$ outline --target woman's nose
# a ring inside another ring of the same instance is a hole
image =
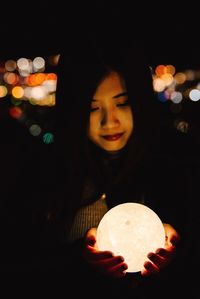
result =
[[[108,129],[113,128],[118,126],[120,122],[118,116],[117,118],[117,114],[113,109],[111,110],[112,109],[103,111],[102,115],[101,124],[102,127]]]

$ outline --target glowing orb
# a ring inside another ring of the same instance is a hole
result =
[[[98,249],[102,251],[107,250],[111,251],[116,255],[122,255],[124,258],[128,266],[127,272],[137,272],[143,269],[144,262],[148,260],[147,255],[148,253],[153,252],[158,248],[164,247],[165,241],[165,233],[163,225],[157,214],[151,209],[143,204],[135,203],[125,203],[118,205],[111,209],[104,215],[99,224],[97,230],[97,243]]]

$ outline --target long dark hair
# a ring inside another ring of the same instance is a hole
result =
[[[98,84],[111,70],[118,72],[124,78],[127,88],[129,101],[133,112],[134,122],[134,130],[126,148],[126,157],[124,160],[123,166],[118,177],[118,182],[125,180],[133,169],[137,170],[138,166],[141,162],[146,153],[150,153],[157,148],[158,128],[158,123],[157,102],[153,90],[151,69],[145,57],[144,49],[137,44],[137,45],[124,47],[110,46],[107,48],[87,47],[87,49],[78,48],[61,52],[59,63],[55,114],[56,116],[56,157],[58,166],[57,171],[58,186],[62,189],[62,193],[57,201],[58,209],[65,219],[70,218],[68,214],[73,215],[73,212],[79,207],[81,200],[81,193],[83,189],[85,176],[89,173],[101,186],[101,177],[98,173],[98,167],[95,161],[89,140],[86,135],[86,130],[88,125],[90,110],[90,102]]]

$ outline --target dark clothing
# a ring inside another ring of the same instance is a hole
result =
[[[107,296],[111,298],[151,298],[152,295],[155,298],[168,298],[169,296],[187,293],[194,292],[193,279],[190,274],[194,269],[196,263],[195,252],[197,244],[195,230],[197,231],[197,215],[192,216],[193,209],[197,203],[194,195],[192,203],[194,205],[190,207],[191,195],[195,191],[192,186],[193,182],[192,176],[196,177],[194,171],[196,168],[192,161],[180,161],[168,156],[164,155],[150,160],[131,175],[124,186],[117,184],[110,189],[97,191],[97,199],[99,194],[106,191],[107,197],[107,205],[110,208],[117,204],[130,201],[144,203],[155,211],[159,216],[162,222],[171,224],[180,234],[181,240],[177,246],[177,252],[175,257],[171,264],[164,269],[161,270],[160,274],[146,278],[141,278],[139,273],[137,276],[139,283],[137,287],[132,282],[132,276],[128,274],[124,279],[114,280],[97,273],[89,267],[82,257],[81,252],[83,241],[81,238],[70,244],[67,243],[67,239],[63,227],[58,224],[52,223],[46,226],[46,245],[42,236],[43,250],[43,255],[40,256],[41,260],[40,268],[39,272],[45,272],[56,280],[59,276],[59,287],[62,287],[61,280],[64,284],[62,288],[66,288],[72,292],[74,297],[78,296],[80,290],[84,294],[89,298]],[[94,189],[92,186],[91,190],[92,198],[94,199]],[[115,161],[108,161],[108,164],[118,163],[116,159]],[[86,204],[90,204],[89,196],[90,192],[88,189],[88,200]],[[64,281],[64,277],[67,277],[67,287]],[[59,190],[57,196],[63,191]],[[110,168],[114,169],[115,165]]]
[[[147,278],[141,278],[138,274],[139,286],[132,284],[132,275],[128,275],[123,279],[116,280],[105,277],[91,269],[81,256],[82,238],[72,244],[68,244],[64,225],[58,221],[48,221],[48,214],[46,210],[51,198],[58,198],[64,194],[61,186],[52,181],[51,177],[55,166],[48,164],[49,157],[38,161],[39,155],[32,155],[31,176],[24,177],[22,195],[17,205],[14,196],[7,206],[7,214],[2,218],[7,220],[4,235],[3,257],[1,261],[1,271],[11,273],[23,272],[30,276],[40,277],[43,281],[43,288],[50,292],[54,290],[59,294],[67,294],[76,298],[80,297],[80,293],[88,298],[100,298],[104,297],[113,298],[156,298],[174,296],[180,293],[187,294],[191,298],[196,298],[197,293],[196,289],[198,285],[195,281],[194,270],[197,266],[197,227],[199,227],[199,221],[197,205],[198,187],[198,173],[199,165],[198,160],[180,160],[167,155],[157,156],[147,160],[137,168],[120,184],[115,182],[114,178],[119,162],[118,158],[113,160],[105,159],[104,171],[108,184],[102,189],[92,186],[87,193],[85,204],[89,203],[105,192],[107,196],[107,204],[109,208],[121,203],[129,201],[144,203],[155,211],[163,222],[169,223],[177,229],[181,236],[181,240],[178,245],[176,257],[172,263],[158,275]],[[33,177],[37,177],[38,181],[42,182],[39,187],[35,184],[31,185]],[[45,167],[46,180],[43,177],[43,173],[38,170],[39,165]],[[42,286],[37,280],[32,283],[36,289]],[[10,190],[10,194],[14,194],[14,190]],[[40,153],[38,148],[35,153]],[[9,205],[12,210],[9,212]]]
[[[111,190],[107,190],[107,203],[110,208],[117,204],[125,202],[137,202],[144,203],[155,211],[160,217],[163,222],[171,224],[181,234],[181,240],[177,248],[177,253],[175,259],[167,268],[162,270],[159,276],[144,278],[139,277],[140,282],[138,287],[134,287],[134,285],[131,281],[131,276],[117,281],[103,277],[91,271],[86,266],[82,267],[83,274],[82,277],[86,277],[86,282],[83,282],[83,289],[85,285],[87,290],[87,281],[94,286],[96,283],[96,289],[101,288],[98,292],[100,298],[105,293],[116,298],[123,298],[135,296],[135,298],[145,298],[158,295],[158,297],[170,296],[173,288],[173,294],[180,292],[180,285],[177,289],[178,281],[186,277],[189,265],[186,266],[190,248],[193,234],[191,234],[192,227],[191,218],[191,212],[188,206],[189,198],[188,181],[188,175],[186,171],[185,165],[173,160],[169,157],[163,156],[145,164],[129,178],[125,188],[119,185],[112,186]],[[88,269],[88,274],[83,272]],[[165,287],[170,285],[170,290]],[[187,278],[190,279],[190,274]]]

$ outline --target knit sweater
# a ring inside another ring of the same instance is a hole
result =
[[[83,237],[89,228],[96,227],[97,227],[100,221],[104,215],[108,210],[108,208],[105,198],[106,200],[106,195],[103,193],[98,200],[92,203],[87,205],[80,208],[76,214],[71,228],[68,240],[69,242],[73,242]]]

